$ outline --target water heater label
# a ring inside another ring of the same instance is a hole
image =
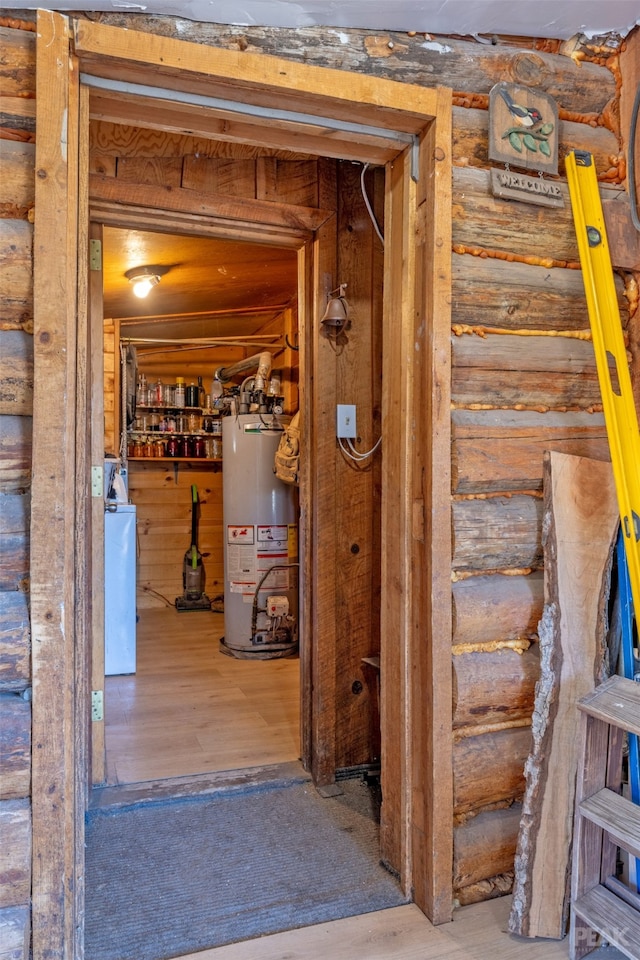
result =
[[[262,550],[265,543],[286,541],[288,536],[288,529],[287,525],[271,525],[265,526],[259,525],[257,528],[257,538]]]
[[[227,544],[237,543],[254,544],[254,525],[227,525]]]

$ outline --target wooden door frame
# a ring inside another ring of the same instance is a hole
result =
[[[335,256],[336,217],[334,212],[317,210],[305,218],[318,227],[290,226],[304,219],[302,209],[292,205],[282,205],[279,222],[271,215],[268,222],[260,221],[260,208],[256,206],[252,220],[241,219],[242,207],[235,198],[219,202],[215,213],[201,213],[195,222],[189,212],[179,210],[180,189],[172,190],[173,209],[167,209],[163,192],[148,199],[143,212],[133,199],[138,191],[129,184],[112,184],[107,192],[101,178],[88,178],[90,236],[102,236],[102,227],[140,229],[141,216],[144,212],[144,228],[152,231],[276,245],[297,250],[297,291],[302,330],[299,367],[300,383],[310,381],[307,370],[320,334],[318,322],[330,288],[328,279],[321,283],[319,278],[334,275],[329,271]],[[301,683],[301,745],[303,764],[316,776],[313,745],[314,731],[314,700],[311,690],[323,687],[315,676],[317,660],[308,654],[311,647],[309,625],[314,619],[314,590],[302,590],[299,616]],[[300,519],[299,532],[301,565],[300,582],[313,585],[313,557],[317,554],[311,528],[310,492],[314,482],[310,464],[326,461],[326,455],[312,449],[312,434],[306,428],[313,400],[303,389],[301,412],[301,478],[299,504]],[[93,636],[88,641],[92,649],[92,689],[104,689],[104,603],[98,593],[105,574],[100,559],[103,547],[104,522],[101,509],[93,514],[92,542],[94,555],[92,592],[94,597],[92,622]],[[104,760],[105,740],[104,725],[102,721],[91,725],[92,784],[102,783],[106,767]],[[89,337],[97,342],[100,332],[96,327],[101,290],[95,290],[98,279],[102,283],[102,274],[91,271],[89,278],[90,302]],[[102,434],[91,432],[92,462],[100,462]],[[93,362],[92,392],[102,390],[103,376],[95,356]],[[92,410],[94,426],[103,422]],[[325,710],[321,722],[326,726],[329,719]],[[326,468],[322,475],[331,475]]]
[[[302,152],[386,164],[382,495],[381,698],[383,776],[382,855],[399,872],[404,888],[435,924],[452,917],[451,615],[450,461],[451,93],[294,63],[249,52],[234,52],[69,18],[51,11],[39,11],[37,53],[36,214],[34,233],[34,372],[31,604],[33,647],[33,956],[81,956],[83,939],[84,814],[87,802],[89,600],[90,572],[83,553],[90,533],[90,493],[86,435],[87,287],[86,243],[88,216],[88,107],[80,75],[173,88],[178,98],[208,97],[207,103],[171,108],[160,98],[147,107],[159,127],[198,129],[203,135],[286,146]],[[329,531],[312,524],[311,632],[313,639],[311,738],[314,748],[331,736],[333,677],[328,669],[335,647],[335,624],[330,628],[318,586],[329,573],[335,545]],[[276,121],[218,114],[210,99],[214,96],[263,108],[277,102],[295,113]],[[318,404],[310,429],[312,451],[335,450],[333,410]],[[331,503],[322,501],[316,473],[311,479],[309,508],[315,517]],[[111,116],[130,105],[124,96],[105,97],[101,103]],[[315,774],[321,780],[330,770],[331,754],[317,759]],[[316,319],[324,306],[318,283],[313,308]],[[326,118],[334,119],[339,128],[327,131]]]

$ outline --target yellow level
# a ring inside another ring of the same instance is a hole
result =
[[[640,551],[638,545],[640,537],[640,435],[605,226],[595,167],[592,155],[581,150],[568,153],[565,161],[592,335],[623,534],[632,595],[635,611],[640,613]]]

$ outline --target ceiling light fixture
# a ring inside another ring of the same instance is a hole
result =
[[[132,285],[134,295],[140,298],[145,298],[149,293],[153,287],[159,284],[161,277],[167,272],[169,268],[155,265],[148,265],[139,267],[133,268],[125,272],[125,276]]]

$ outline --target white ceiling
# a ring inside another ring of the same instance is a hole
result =
[[[31,0],[15,0],[9,5],[14,9],[32,9],[40,7],[62,11],[107,11],[125,13],[163,14],[196,21],[238,25],[253,25],[291,28],[317,26],[425,32],[465,36],[500,34],[504,35],[567,39],[579,33],[589,36],[615,33],[625,36],[640,20],[640,0],[137,0],[98,0],[92,3],[85,0],[64,0],[58,3],[35,3]]]

